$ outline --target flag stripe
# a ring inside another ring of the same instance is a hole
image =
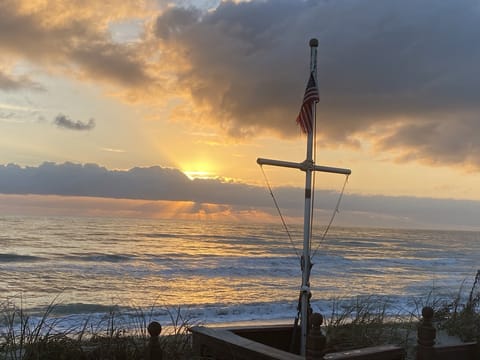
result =
[[[313,108],[312,104],[319,101],[319,94],[315,79],[312,72],[309,79],[305,92],[301,108],[296,120],[297,124],[299,124],[303,132],[307,134],[311,133],[313,130],[313,122],[314,116],[313,112],[314,108]]]

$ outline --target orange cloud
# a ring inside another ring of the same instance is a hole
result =
[[[137,4],[119,1],[101,2],[90,1],[84,2],[40,1],[34,2],[6,0],[0,4],[0,48],[2,52],[16,56],[44,66],[50,71],[56,72],[61,71],[70,75],[101,79],[114,82],[128,86],[138,86],[152,81],[145,69],[145,64],[137,52],[135,47],[114,43],[108,32],[108,26],[110,22],[118,21],[128,16],[142,15],[145,11]]]

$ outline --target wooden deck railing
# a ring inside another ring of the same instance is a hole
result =
[[[237,328],[212,328],[197,326],[191,328],[193,350],[195,354],[211,359],[224,360],[299,360],[303,359],[310,360],[404,360],[407,352],[402,347],[391,345],[378,346],[325,354],[326,339],[321,330],[323,319],[320,314],[313,314],[311,321],[311,327],[307,341],[307,349],[305,358],[287,351],[291,342],[292,326],[260,326]],[[476,342],[462,343],[451,345],[435,345],[436,337],[436,330],[433,325],[433,309],[425,306],[422,310],[422,318],[418,326],[417,337],[416,360],[480,360],[480,345]],[[151,338],[146,350],[146,360],[162,360],[162,351],[158,339],[161,329],[160,323],[152,322],[148,328]]]
[[[159,339],[160,334],[162,330],[161,324],[155,321],[153,321],[148,325],[147,329],[150,336],[149,342],[145,349],[145,357],[144,355],[145,360],[163,360],[163,350],[160,344]]]
[[[436,330],[433,323],[434,310],[430,307],[424,307],[422,310],[422,319],[419,325],[417,335],[417,351],[416,360],[480,360],[480,353],[479,344],[476,342],[463,343],[451,345],[435,345],[436,339]]]

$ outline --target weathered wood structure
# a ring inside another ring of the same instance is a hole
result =
[[[291,327],[279,326],[252,327],[216,329],[200,326],[191,328],[193,340],[193,349],[194,353],[203,357],[214,359],[223,360],[235,359],[240,360],[300,360],[305,357],[288,352],[280,347],[274,346],[278,344],[288,345],[290,342]]]
[[[314,360],[404,360],[406,355],[406,350],[401,347],[393,345],[384,345],[325,354],[326,340],[320,329],[323,320],[319,314],[312,316],[312,322],[307,341],[307,351],[305,357],[298,355],[298,339],[293,341],[297,344],[296,354],[289,351],[292,340],[292,326],[282,325],[244,327],[232,328],[212,328],[197,326],[191,328],[194,353],[211,359],[226,360],[230,359],[247,360],[297,360],[301,359]],[[435,345],[436,331],[432,323],[434,313],[432,308],[427,307],[422,310],[422,319],[418,326],[416,360],[480,360],[480,345],[475,342],[446,345]]]
[[[322,350],[316,353],[307,352],[306,357],[289,352],[284,348],[289,346],[290,339],[285,340],[285,335],[292,332],[292,327],[280,326],[255,327],[236,329],[229,328],[221,329],[216,329],[200,326],[196,326],[191,329],[193,340],[194,353],[207,358],[221,360],[235,359],[242,360],[298,360],[302,359],[315,360],[391,360],[403,360],[405,356],[405,352],[403,348],[397,346],[389,345],[373,347],[334,353],[324,355]],[[260,339],[270,343],[270,345],[242,336],[247,334],[251,336],[254,334],[258,335]],[[275,335],[279,335],[279,342],[275,344]]]
[[[417,338],[417,360],[480,360],[480,345],[476,342],[461,343],[452,345],[435,345],[436,335],[436,330],[433,323],[434,310],[430,307],[424,307],[422,310],[422,319],[418,327]]]
[[[145,357],[144,355],[145,360],[163,360],[163,350],[160,344],[159,339],[160,334],[162,330],[162,326],[159,322],[153,321],[148,325],[147,330],[150,336],[149,342],[145,349]]]
[[[232,359],[245,360],[297,360],[301,359],[316,360],[403,360],[405,356],[405,350],[401,347],[390,345],[371,347],[328,354],[324,353],[326,339],[320,329],[323,320],[320,314],[313,314],[312,319],[312,325],[307,340],[307,351],[305,357],[299,355],[299,339],[294,339],[295,353],[289,352],[292,343],[293,327],[286,325],[259,326],[232,328],[212,328],[197,326],[190,329],[192,333],[194,354],[208,358],[222,360]]]

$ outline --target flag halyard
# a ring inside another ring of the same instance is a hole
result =
[[[299,124],[305,134],[313,133],[314,109],[313,104],[319,101],[319,94],[318,90],[314,76],[312,72],[308,81],[303,100],[301,108],[296,120],[297,124]]]

